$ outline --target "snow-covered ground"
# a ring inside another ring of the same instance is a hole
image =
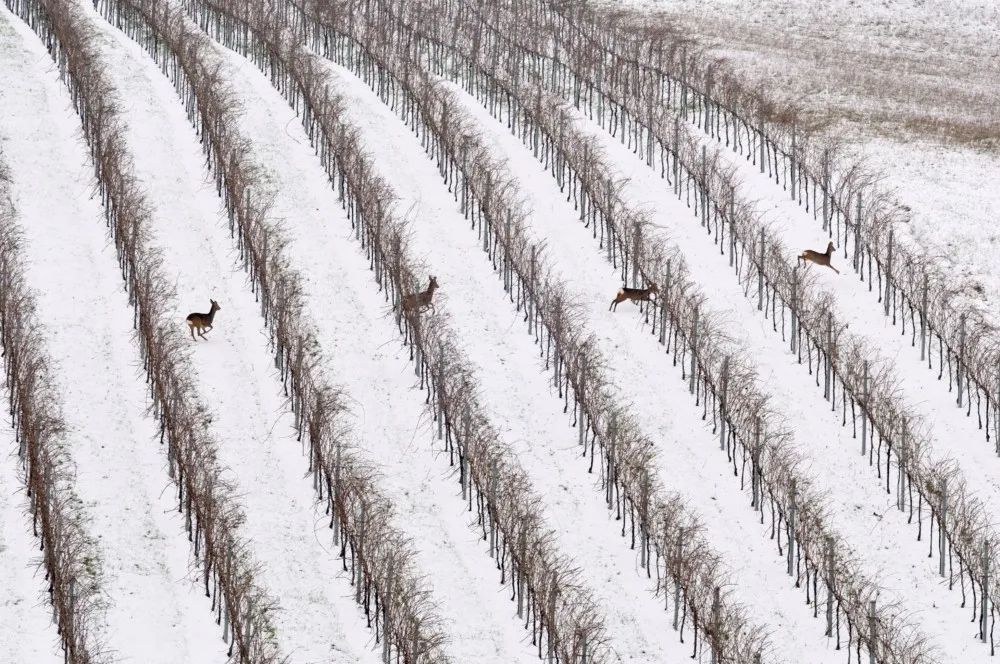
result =
[[[448,650],[457,662],[530,662],[536,658],[528,634],[519,623],[507,589],[501,586],[498,572],[461,497],[457,476],[437,443],[408,356],[359,245],[353,240],[348,219],[293,110],[255,66],[236,54],[220,49],[232,66],[230,80],[249,110],[240,126],[254,140],[254,156],[269,168],[275,193],[273,214],[292,240],[287,253],[293,265],[302,273],[307,316],[315,322],[329,380],[346,388],[361,451],[379,472],[379,484],[397,508],[396,525],[416,548],[418,568],[426,580],[451,640]]]
[[[911,210],[912,220],[906,229],[915,243],[952,268],[955,287],[975,297],[980,290],[987,308],[995,312],[1000,296],[997,220],[1000,216],[1000,189],[988,185],[1000,168],[1000,120],[994,104],[1000,89],[1000,5],[990,0],[958,0],[937,3],[913,0],[802,2],[798,0],[669,0],[615,0],[639,9],[655,11],[685,34],[700,39],[742,77],[761,83],[769,92],[802,106],[812,118],[826,124],[824,131],[846,139],[864,161],[884,178],[881,184]]]
[[[537,360],[538,350],[484,256],[478,251],[479,242],[417,139],[367,85],[339,66],[330,65],[344,83],[349,118],[359,127],[380,172],[389,177],[400,197],[396,209],[410,212],[412,235],[409,245],[416,256],[423,258],[441,285],[435,297],[436,308],[447,315],[474,368],[488,415],[508,444],[516,450],[536,489],[543,494],[542,511],[555,531],[560,550],[572,558],[588,587],[604,607],[611,648],[625,661],[667,660],[685,650],[670,630],[661,600],[652,596],[651,586],[636,574],[638,559],[615,532],[619,527],[607,513],[596,486],[597,476],[588,476],[576,443],[577,432],[570,428],[545,371]]]
[[[593,123],[585,124],[602,142],[615,169],[628,179],[626,194],[635,205],[653,211],[653,219],[680,248],[707,298],[706,309],[719,313],[726,329],[732,332],[761,368],[761,385],[775,397],[772,406],[793,432],[811,482],[830,499],[829,524],[845,537],[864,574],[884,587],[887,597],[900,600],[928,635],[964,629],[967,613],[960,608],[961,597],[940,584],[933,565],[926,561],[926,546],[916,541],[915,527],[907,523],[908,515],[896,511],[894,497],[886,494],[847,428],[840,427],[840,412],[832,413],[815,383],[747,297],[724,257],[700,227],[693,213],[671,193],[668,185],[641,159]],[[701,486],[710,480],[711,491],[696,506],[718,530],[708,532],[716,546],[725,541],[719,534],[739,523],[739,517],[750,510],[748,501],[735,501],[713,522],[713,502],[737,491],[739,483],[727,470],[726,458],[704,426],[677,369],[642,322],[643,317],[632,305],[622,305],[614,315],[606,307],[618,286],[619,272],[603,259],[603,253],[553,179],[525,146],[471,97],[462,97],[505,157],[536,212],[530,217],[536,235],[547,242],[549,257],[583,297],[590,327],[597,333],[604,355],[618,359],[610,365],[613,378],[647,421],[657,422],[656,437],[665,469],[680,467],[691,470],[682,476],[670,475],[689,497],[697,497]],[[749,562],[738,567],[740,579],[759,574],[780,586],[783,566],[774,549],[763,543],[761,560],[769,561],[769,568],[751,569]],[[941,645],[947,661],[963,662],[972,641]],[[669,414],[681,423],[682,436],[663,414],[662,403],[678,404]],[[740,546],[765,532],[740,531]],[[701,469],[714,470],[718,475],[699,475]],[[732,559],[739,560],[740,548],[733,549]],[[896,339],[891,331],[882,336]]]
[[[0,140],[12,171],[28,267],[70,430],[79,487],[104,564],[109,648],[116,662],[222,662],[226,647],[191,570],[190,549],[146,403],[130,312],[103,219],[77,117],[55,67],[34,32],[4,9],[0,12]],[[198,390],[213,415],[207,424],[238,491],[262,585],[279,604],[274,620],[281,649],[291,662],[376,662],[380,655],[316,501],[260,315],[195,135],[172,85],[147,53],[88,8],[128,123],[127,142],[152,207],[154,244],[163,249],[163,270],[176,285],[177,323],[215,298],[222,306],[206,341],[191,341]],[[254,65],[221,47],[225,76],[247,109],[240,124],[275,191],[273,217],[288,236],[287,257],[301,275],[307,317],[316,327],[325,374],[350,399],[356,442],[396,509],[396,526],[412,543],[455,662],[528,663],[538,656],[460,493],[457,477],[430,420],[406,350],[340,204],[294,113]],[[488,415],[527,471],[560,552],[573,560],[606,618],[610,646],[621,662],[666,662],[691,657],[690,637],[681,645],[654,587],[605,504],[598,474],[588,474],[576,436],[526,326],[418,139],[360,78],[329,64],[377,168],[398,192],[397,210],[411,219],[411,249],[441,284],[435,300],[473,364]],[[784,561],[689,394],[686,383],[632,304],[606,310],[621,281],[554,181],[522,143],[457,86],[455,90],[499,155],[506,157],[531,210],[530,231],[582,307],[586,331],[594,333],[620,400],[630,405],[654,444],[666,487],[681,492],[705,524],[705,535],[731,572],[733,594],[771,634],[770,662],[842,663],[844,657],[785,572]],[[879,603],[897,602],[898,611],[939,649],[939,663],[987,661],[957,587],[950,591],[908,521],[814,381],[748,299],[716,247],[656,172],[591,121],[579,121],[602,142],[634,205],[646,208],[684,255],[711,311],[756,362],[773,407],[794,435],[804,474],[828,499],[827,524],[844,537],[859,571],[882,587]],[[770,67],[797,49],[820,48],[844,38],[851,59],[868,47],[886,60],[933,65],[935,55],[909,51],[928,43],[944,54],[961,87],[971,64],[959,62],[961,40],[988,45],[969,62],[995,58],[994,4],[966,0],[944,9],[913,0],[892,0],[849,17],[852,0],[837,0],[825,8],[768,0],[755,9],[740,0],[679,1],[670,6],[738,59]],[[912,239],[956,264],[956,283],[995,302],[1000,290],[994,254],[999,193],[983,185],[996,169],[996,155],[975,149],[867,136],[859,144],[913,211]],[[996,460],[978,428],[890,322],[865,286],[848,272],[820,274],[850,328],[896,367],[903,396],[930,424],[937,452],[955,458],[970,485],[990,508],[1000,507]],[[61,657],[16,470],[12,431],[3,426],[8,448],[0,463],[0,662],[57,662]],[[740,157],[726,153],[743,178],[742,193],[757,201],[792,252],[826,244],[819,223]],[[808,37],[779,46],[761,38],[770,23],[802,30]],[[727,42],[711,30],[742,21],[747,24]],[[777,82],[793,77],[802,63],[774,75]],[[911,23],[892,24],[896,11],[906,11]],[[981,86],[995,84],[987,67]]]
[[[237,257],[235,241],[230,238],[226,217],[205,166],[197,137],[169,80],[138,45],[103,21],[98,24],[112,66],[110,75],[129,100],[123,109],[138,177],[147,184],[154,217],[154,244],[161,247],[166,273],[176,284],[179,327],[189,311],[208,311],[210,297],[222,306],[205,341],[195,342],[196,385],[213,416],[207,427],[219,443],[220,462],[230,469],[247,518],[243,530],[261,567],[258,579],[279,604],[273,618],[281,651],[296,661],[375,662],[380,660],[362,611],[353,601],[353,591],[320,512],[316,510],[311,481],[305,476],[308,464],[295,440],[290,409],[283,395],[259,309]]]
[[[42,324],[68,431],[66,436],[77,473],[77,492],[91,518],[90,531],[99,544],[108,603],[105,647],[122,663],[215,662],[224,657],[225,649],[205,598],[189,568],[189,544],[166,471],[164,452],[158,441],[156,425],[148,415],[138,349],[133,343],[132,312],[125,295],[113,245],[109,241],[99,198],[95,198],[91,165],[68,94],[42,45],[24,24],[2,9],[0,75],[7,84],[0,94],[0,113],[6,119],[0,133],[13,180],[13,191],[24,238],[25,275],[37,292],[37,315]],[[23,656],[4,661],[29,662],[35,659]],[[18,485],[3,482],[5,495]]]

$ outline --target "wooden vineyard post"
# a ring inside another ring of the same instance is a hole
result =
[[[960,336],[958,356],[958,360],[956,368],[957,398],[956,402],[958,407],[961,408],[963,404],[963,399],[962,366],[965,355],[966,333],[966,316],[963,312],[960,317]]]
[[[795,480],[793,479],[791,484],[789,513],[788,520],[788,532],[787,545],[788,549],[787,556],[787,574],[793,577],[794,569],[795,527],[796,515],[796,491]]]
[[[928,359],[926,355],[926,342],[927,338],[926,331],[928,299],[928,277],[925,269],[923,275],[922,298],[920,327],[921,347],[921,361]]]
[[[798,330],[798,316],[797,312],[798,306],[798,273],[799,269],[797,265],[792,269],[792,290],[790,307],[791,313],[791,334],[790,349],[792,353],[796,353]]]
[[[694,311],[693,330],[691,341],[690,377],[689,387],[689,391],[692,396],[695,392],[696,377],[695,379],[696,360],[699,320],[699,309],[697,306]]]
[[[758,268],[758,310],[763,310],[763,281],[764,259],[765,250],[764,245],[764,230],[762,226],[760,233],[759,257],[760,261]]]
[[[752,506],[755,511],[762,511],[763,508],[761,504],[759,470],[758,470],[761,441],[761,434],[762,422],[761,417],[759,414],[755,419],[754,446],[751,456],[751,467],[752,475],[751,479],[752,491]]]
[[[941,507],[939,517],[939,573],[942,579],[945,575],[946,532],[948,513],[948,486],[947,479],[943,478],[941,485]]]
[[[718,634],[720,623],[721,625],[721,610],[720,589],[717,585],[714,590],[712,609],[712,616],[713,630]],[[711,664],[718,664],[718,655],[716,647],[711,648],[710,660]]]
[[[868,418],[867,412],[869,399],[869,363],[867,359],[864,361],[863,386],[863,401],[861,410],[862,426],[862,434],[861,453],[863,457],[867,452],[867,440]]]
[[[680,584],[675,581],[674,613],[673,618],[673,630],[678,631],[679,621],[680,593]],[[677,565],[681,564],[683,552],[684,527],[678,528],[677,549]]]
[[[735,207],[735,186],[732,191],[732,195],[730,199],[730,233],[729,264],[730,268],[734,267],[736,250]]]
[[[908,425],[908,420],[905,416],[902,421],[901,434],[901,439],[897,455],[898,466],[897,489],[897,507],[901,512],[905,510],[906,498],[905,490],[907,453]]]
[[[796,129],[794,124],[792,125],[791,144],[791,153],[789,157],[789,188],[792,200],[796,200],[797,184],[795,166],[796,142]]]
[[[861,234],[862,198],[860,191],[856,199],[855,234],[855,242],[853,256],[853,269],[861,275],[861,279],[863,282],[863,275],[860,264],[861,256],[860,254],[862,245]]]
[[[534,333],[534,300],[533,296],[536,291],[535,277],[536,267],[536,253],[537,249],[534,243],[531,248],[529,287],[528,297],[526,297],[528,325],[528,331],[529,335]]]
[[[657,297],[660,315],[660,322],[659,343],[664,346],[666,342],[667,310],[666,300],[669,296],[669,270],[670,262],[668,259],[667,266],[668,272],[664,273],[664,279],[665,289],[663,292],[662,300],[659,296]]]
[[[831,396],[830,382],[831,368],[832,328],[832,313],[828,312],[827,318],[826,335],[827,339],[826,350],[824,360],[824,399],[830,400]]]
[[[765,173],[766,148],[765,137],[765,122],[762,114],[759,121],[759,149],[760,171],[761,175]]]
[[[869,642],[868,646],[869,654],[869,664],[877,664],[876,646],[877,642],[876,633],[877,628],[876,611],[876,602],[873,600],[869,602],[869,614],[868,618],[869,626]]]
[[[579,445],[585,448],[586,444],[586,421],[585,423],[586,412],[584,407],[586,391],[586,383],[587,355],[583,352],[580,357],[579,384],[578,402],[579,406],[578,429],[579,427]]]
[[[884,311],[887,318],[890,312],[891,285],[892,273],[894,234],[892,230],[890,229],[888,245],[888,253],[886,269],[886,277]]]
[[[827,581],[828,589],[826,607],[826,627],[825,636],[830,637],[833,633],[833,600],[834,590],[833,586],[834,580],[834,550],[832,537],[827,536],[826,541],[826,555]]]
[[[729,356],[726,356],[723,361],[721,386],[720,413],[720,450],[725,450],[726,434],[727,398],[729,376]]]
[[[679,198],[681,195],[680,168],[679,152],[680,150],[680,120],[676,115],[674,118],[674,185],[675,193]]]
[[[640,272],[639,267],[639,256],[642,238],[641,237],[641,225],[639,221],[634,222],[634,233],[632,271],[632,278],[633,286],[640,287],[639,280],[639,276]]]
[[[984,542],[983,561],[983,577],[980,612],[980,636],[983,643],[987,642],[987,624],[990,613],[989,608],[989,592],[990,570],[990,542]]]

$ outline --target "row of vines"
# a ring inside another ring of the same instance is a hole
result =
[[[14,430],[21,475],[26,491],[34,536],[38,538],[53,616],[67,662],[98,664],[109,661],[102,640],[101,628],[104,600],[101,558],[95,541],[88,531],[88,520],[74,489],[75,481],[69,437],[60,410],[60,397],[51,375],[50,363],[35,309],[35,297],[26,282],[21,254],[21,234],[10,189],[11,180],[0,152],[0,339],[8,391],[8,406]]]

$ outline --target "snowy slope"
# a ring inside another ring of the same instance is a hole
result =
[[[909,514],[896,511],[894,496],[886,495],[884,482],[860,455],[860,442],[853,439],[851,427],[842,427],[840,406],[834,413],[804,363],[800,366],[786,344],[756,308],[756,302],[744,296],[744,289],[728,266],[728,257],[721,255],[690,209],[675,197],[664,180],[641,159],[591,121],[577,114],[582,125],[600,140],[616,170],[627,180],[625,194],[635,205],[652,211],[652,220],[682,251],[694,277],[707,297],[707,308],[722,313],[724,326],[757,362],[764,389],[774,397],[772,406],[795,436],[798,453],[803,457],[811,482],[828,497],[830,524],[848,540],[863,571],[886,589],[889,601],[900,601],[901,609],[928,635],[967,632],[968,613],[960,609],[961,597],[943,586],[926,554],[926,544],[917,542],[914,525],[908,525]],[[979,647],[969,639],[940,639],[936,639],[947,661],[962,661]],[[647,391],[639,390],[636,399],[642,410],[654,407],[658,395],[646,397]],[[639,371],[658,360],[651,354]]]
[[[212,621],[208,604],[189,572],[189,546],[164,467],[163,449],[157,444],[156,425],[146,414],[145,389],[138,368],[142,365],[132,339],[132,313],[123,290],[115,253],[108,240],[99,199],[93,197],[92,171],[67,92],[48,62],[44,47],[26,26],[4,12],[4,43],[15,45],[0,62],[10,86],[0,97],[0,111],[7,120],[2,136],[10,165],[25,243],[26,277],[37,293],[38,312],[52,357],[77,473],[77,491],[91,517],[91,531],[99,541],[108,597],[106,646],[120,662],[212,662],[223,656],[225,648]]]
[[[507,157],[536,213],[530,218],[536,235],[548,243],[548,255],[584,296],[589,323],[598,336],[602,352],[617,359],[610,368],[618,384],[634,386],[629,393],[643,413],[658,413],[663,402],[681,404],[674,411],[696,410],[678,370],[671,368],[672,357],[665,355],[634,306],[624,303],[616,314],[607,313],[607,302],[618,287],[619,272],[603,259],[602,252],[552,178],[524,145],[472,98],[453,87],[490,135],[501,154]],[[904,515],[888,509],[894,502],[875,481],[851,483],[850,479],[865,470],[859,458],[841,452],[855,447],[847,435],[830,449],[827,432],[821,440],[799,434],[807,443],[799,445],[813,468],[825,470],[810,475],[837,505],[831,521],[836,529],[848,537],[870,578],[892,580],[885,586],[896,598],[905,597],[915,585],[936,587],[931,566],[920,559],[924,553]],[[679,440],[663,427],[661,452],[666,467],[715,467],[720,493],[731,493],[738,481],[725,471],[726,461],[713,438],[696,422],[690,423],[690,433]],[[773,405],[795,432],[806,431],[819,412],[830,433],[841,433],[837,415],[830,413],[806,375],[779,394],[783,398]],[[727,275],[722,261],[711,270],[701,272],[703,289],[710,294],[708,309],[722,312],[727,321],[753,320],[755,309],[742,295],[733,276]],[[769,344],[767,324],[761,323],[757,343],[751,346],[751,355],[768,368],[763,372],[769,389],[798,374],[791,355]],[[961,628],[966,615],[958,609],[957,598],[944,591],[933,592],[917,605],[934,611],[933,621],[944,621],[933,628]],[[690,214],[666,189],[650,206],[664,216],[653,221],[664,225]],[[790,580],[777,577],[783,566],[775,551],[765,545],[763,551],[776,585],[788,585]],[[698,495],[699,476],[690,472],[680,479],[675,472],[672,478],[683,484],[686,495]],[[731,299],[720,300],[715,288],[704,282],[732,280]],[[879,528],[867,528],[870,517],[857,524],[865,505],[871,505],[879,517]],[[691,258],[709,264],[721,260],[708,241],[705,252]],[[623,148],[614,155],[616,165],[626,168],[631,153]],[[735,511],[749,511],[749,504],[738,499],[724,517],[731,519]],[[636,196],[651,190],[656,181],[639,181]],[[724,531],[730,522],[720,518],[717,526]],[[752,575],[740,571],[741,586]],[[899,544],[905,545],[908,556],[899,556]],[[633,178],[643,178],[642,170],[628,173]],[[701,234],[693,233],[692,244],[702,241]],[[645,165],[632,156],[638,166]]]
[[[263,321],[236,256],[219,199],[208,176],[197,139],[172,86],[151,59],[124,35],[103,22],[98,25],[108,49],[117,53],[111,75],[130,100],[124,111],[129,128],[128,140],[134,154],[137,175],[147,183],[155,221],[155,244],[162,248],[166,274],[176,279],[177,301],[187,308],[176,313],[179,327],[189,311],[207,311],[210,296],[222,305],[206,341],[198,341],[192,356],[199,370],[195,383],[214,415],[208,425],[219,443],[221,464],[231,469],[247,516],[244,531],[262,568],[258,578],[280,605],[274,618],[281,650],[297,662],[378,662],[362,611],[353,603],[353,591],[332,546],[332,540],[315,509],[311,483],[303,476],[308,465],[294,439],[291,416],[269,353]]]
[[[359,82],[354,82],[350,96],[359,112],[355,119],[366,128],[366,140],[377,160],[397,164],[394,179],[404,197],[399,209],[407,210],[415,202],[413,247],[427,258],[440,283],[449,313],[465,341],[471,358],[481,366],[480,376],[487,394],[505,395],[505,401],[497,403],[497,422],[506,419],[510,440],[516,444],[525,464],[541,487],[554,476],[571,491],[548,491],[547,500],[557,502],[551,509],[554,521],[565,528],[560,534],[569,538],[570,550],[594,552],[596,541],[580,539],[582,507],[590,501],[596,511],[601,503],[591,478],[580,478],[585,469],[582,462],[575,468],[566,466],[578,453],[574,431],[558,421],[563,407],[541,372],[541,363],[518,370],[517,364],[537,350],[527,338],[522,324],[483,255],[478,250],[477,236],[450,203],[451,209],[426,200],[423,193],[441,185],[433,165],[422,152],[414,135],[392,129],[403,125],[385,108],[361,114],[360,109],[376,104],[377,98]],[[769,558],[778,552],[756,535],[749,537],[745,533],[761,531],[754,514],[731,500],[741,501],[728,479],[717,479],[728,472],[722,466],[710,466],[702,457],[694,467],[709,467],[708,473],[683,482],[683,488],[694,490],[696,512],[714,512],[711,536],[720,538],[731,568],[740,568],[740,585],[750,579],[749,588],[737,589],[738,597],[764,613],[771,624],[787,626],[792,634],[803,634],[804,644],[788,637],[786,657],[794,660],[793,651],[801,647],[822,648],[821,631],[809,622],[811,611],[797,611],[801,601]],[[669,413],[658,436],[686,438],[701,428],[694,408],[679,414]],[[591,568],[588,554],[580,563],[586,575],[616,586],[628,582],[628,573],[612,578],[602,571],[609,567]],[[599,590],[599,595],[616,607],[612,594]],[[637,568],[637,559],[630,555],[626,565]],[[617,608],[609,608],[609,617],[620,615]],[[410,158],[406,145],[418,153]],[[747,555],[748,542],[752,543],[752,555]],[[663,462],[668,472],[676,466]],[[606,309],[607,301],[602,294],[600,302]],[[546,401],[540,393],[551,393]],[[632,592],[633,601],[641,595]]]
[[[971,416],[967,415],[967,406],[956,406],[956,392],[949,388],[948,378],[938,380],[939,369],[937,345],[932,344],[933,371],[920,358],[919,341],[913,346],[911,328],[904,334],[901,326],[893,326],[891,315],[887,318],[877,292],[852,272],[850,258],[844,258],[843,246],[832,261],[841,275],[818,265],[808,268],[820,271],[820,286],[833,295],[840,320],[849,326],[849,332],[863,340],[866,347],[874,350],[891,365],[899,379],[899,392],[913,413],[930,425],[930,440],[937,457],[948,456],[956,460],[971,488],[990,506],[1000,510],[1000,477],[993,473],[983,474],[982,468],[1000,468],[993,444],[986,441],[974,408]],[[771,229],[781,238],[789,252],[785,259],[791,264],[804,248],[823,250],[829,238],[811,212],[791,200],[790,195],[742,157],[724,149],[721,154],[726,165],[734,169],[742,181],[742,195],[756,201]],[[690,214],[677,220],[697,224],[695,216]],[[701,134],[706,145],[715,141]]]
[[[250,111],[244,116],[241,128],[254,139],[253,151],[259,162],[269,167],[276,195],[272,214],[290,235],[289,257],[304,277],[306,313],[316,324],[330,382],[345,386],[352,405],[359,448],[381,475],[379,484],[398,509],[395,525],[411,539],[417,551],[417,562],[433,592],[436,605],[451,640],[448,649],[457,662],[529,662],[535,659],[529,633],[519,625],[514,606],[487,551],[461,498],[457,477],[431,434],[433,429],[424,406],[424,396],[414,379],[408,355],[369,270],[368,262],[350,233],[350,224],[292,109],[253,64],[235,54],[220,49],[232,66],[230,80]]]

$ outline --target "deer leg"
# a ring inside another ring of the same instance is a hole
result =
[[[195,337],[194,330],[194,326],[190,324],[189,325],[189,330],[191,334],[193,340],[197,341],[197,339]]]
[[[839,270],[838,270],[834,267],[832,265],[828,265],[828,267],[829,267],[833,270],[838,274],[840,274]]]

